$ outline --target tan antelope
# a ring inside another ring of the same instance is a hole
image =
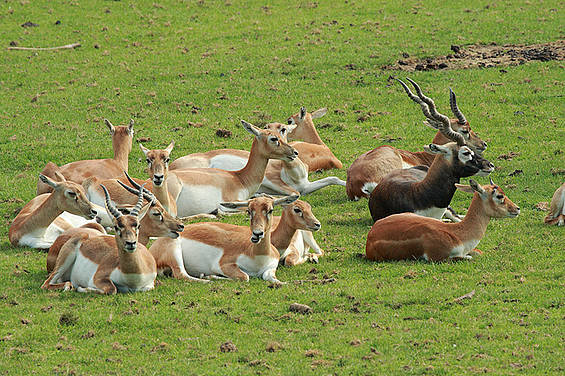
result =
[[[471,179],[470,186],[457,185],[458,189],[471,193],[475,192],[469,209],[463,221],[456,223],[445,223],[436,219],[424,217],[411,213],[395,214],[375,222],[368,235],[366,245],[366,257],[371,260],[381,261],[386,260],[403,260],[422,259],[428,261],[440,261],[448,259],[471,259],[473,253],[481,253],[475,248],[484,235],[490,218],[516,217],[520,211],[516,205],[506,197],[503,191],[491,181],[491,185],[481,186]]]
[[[235,210],[246,206],[250,219],[250,227],[221,223],[210,223],[204,222],[187,225],[178,240],[162,238],[157,239],[150,248],[160,271],[172,270],[174,277],[185,277],[189,275],[196,277],[206,276],[215,277],[224,277],[237,280],[248,281],[250,276],[259,278],[276,283],[280,283],[275,274],[280,258],[279,252],[271,243],[271,227],[273,207],[280,204],[289,204],[296,200],[299,196],[290,196],[275,200],[271,197],[260,196],[245,202],[223,203],[221,204]]]
[[[161,237],[168,237],[174,239],[179,238],[179,233],[183,231],[184,227],[182,222],[172,217],[162,206],[153,194],[144,188],[143,196],[145,200],[149,202],[150,207],[146,215],[139,219],[139,224],[138,243],[145,245],[149,242],[150,238]],[[88,224],[78,228],[73,228],[62,233],[55,241],[49,249],[47,257],[47,271],[51,272],[55,265],[56,260],[61,248],[70,238],[75,236],[80,233],[88,234],[90,236],[105,234],[104,228],[96,224]],[[128,186],[120,182],[122,186],[130,196],[138,198],[141,187],[133,182],[135,189]],[[128,205],[119,205],[117,209],[123,214],[131,214],[132,207]]]
[[[254,136],[248,161],[244,168],[236,171],[229,171],[211,168],[195,168],[169,171],[169,175],[166,181],[168,190],[175,199],[177,206],[177,213],[180,218],[193,215],[214,213],[218,211],[221,202],[246,200],[257,191],[262,182],[269,159],[278,159],[292,161],[296,159],[298,152],[284,141],[279,133],[271,130],[261,130],[249,123],[241,120],[243,127]]]
[[[347,170],[346,191],[349,200],[358,200],[363,197],[368,198],[372,191],[386,174],[396,169],[413,167],[420,165],[431,166],[435,156],[426,152],[412,152],[396,148],[385,144],[359,156]],[[452,130],[462,135],[468,147],[476,153],[482,154],[488,145],[472,131],[468,122],[458,107],[455,94],[450,88],[450,103],[451,109],[456,118],[449,120]],[[423,113],[427,119],[424,123],[438,131],[431,143],[442,145],[452,141],[441,130],[442,123],[437,120],[432,114],[437,112],[434,103],[432,109],[429,104],[420,98],[421,88],[413,81],[408,79],[414,86],[419,96],[414,95],[410,90],[401,80],[397,80],[403,87],[410,98],[421,106]],[[487,171],[493,166],[486,164],[483,169],[485,172],[478,175],[488,175]]]
[[[550,225],[565,226],[565,182],[562,186],[557,189],[552,197],[549,214],[545,217],[544,222]]]
[[[114,127],[107,119],[103,119],[109,129],[112,136],[112,144],[115,156],[111,159],[82,160],[69,163],[59,167],[50,161],[43,170],[42,174],[54,179],[54,171],[59,171],[66,179],[80,184],[87,178],[91,176],[95,176],[101,179],[108,179],[122,176],[123,171],[128,171],[128,157],[131,150],[133,134],[133,120],[130,120],[129,126],[118,126]],[[39,179],[37,189],[37,195],[50,192],[51,188]]]
[[[52,192],[39,195],[26,204],[17,215],[10,226],[8,236],[12,245],[44,249],[49,248],[60,233],[74,225],[84,224],[84,220],[77,224],[74,215],[93,220],[97,214],[95,207],[89,202],[82,186],[71,181],[67,181],[61,176],[57,177],[62,180],[57,182],[39,173],[39,179],[52,188]]]
[[[301,264],[307,261],[318,262],[318,256],[323,255],[323,252],[313,238],[312,231],[317,231],[321,228],[321,224],[312,212],[310,204],[301,200],[297,200],[289,204],[283,204],[283,210],[282,215],[273,217],[273,229],[271,232],[271,243],[276,247],[280,254],[280,261],[286,266],[292,266]],[[315,253],[308,252],[311,247]]]
[[[103,294],[114,294],[118,292],[125,292],[146,291],[154,288],[154,283],[157,273],[155,260],[144,245],[138,243],[139,222],[149,211],[150,203],[142,207],[143,194],[140,189],[138,201],[131,213],[127,215],[122,215],[111,202],[109,196],[106,191],[106,209],[114,219],[115,236],[103,235],[91,237],[85,234],[78,235],[71,238],[63,245],[58,256],[54,269],[41,287],[47,289],[68,289],[73,288],[80,292],[95,292]]]
[[[290,143],[299,152],[301,160],[308,166],[310,172],[331,169],[340,169],[344,166],[339,159],[334,155],[326,144],[321,139],[313,123],[313,119],[319,118],[325,115],[328,110],[325,108],[319,109],[309,114],[304,107],[301,107],[300,112],[289,117],[286,122],[290,125],[293,124],[297,125],[294,130],[289,133],[289,138],[295,140],[303,140]]]
[[[294,194],[304,195],[330,185],[340,185],[345,186],[345,181],[335,177],[328,177],[311,182],[308,179],[308,167],[299,157],[292,161],[282,160],[269,160],[262,183],[258,190],[263,193],[289,195]],[[221,149],[210,151],[203,153],[194,153],[180,158],[174,161],[170,166],[171,170],[190,168],[217,168],[230,171],[235,171],[244,167],[248,160],[250,152],[236,149]],[[277,131],[285,141],[289,130],[296,128],[296,124],[288,125],[277,123],[269,123],[265,128]]]

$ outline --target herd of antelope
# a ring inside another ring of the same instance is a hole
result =
[[[39,175],[36,197],[24,206],[9,227],[9,240],[13,245],[47,249],[47,278],[41,288],[109,294],[153,289],[157,274],[207,283],[212,279],[233,279],[247,281],[251,275],[277,284],[276,270],[279,265],[291,266],[318,259],[324,253],[312,235],[322,227],[309,204],[298,198],[330,185],[345,186],[347,197],[352,200],[368,198],[369,210],[374,222],[366,240],[366,258],[373,260],[427,260],[470,259],[481,252],[475,248],[484,235],[490,218],[516,217],[520,210],[491,179],[489,185],[482,186],[470,178],[469,185],[459,185],[461,177],[488,176],[495,167],[482,156],[488,145],[475,134],[457,104],[455,95],[450,89],[450,105],[455,118],[451,119],[437,111],[434,101],[425,95],[417,83],[409,79],[416,94],[403,82],[398,80],[410,99],[419,104],[426,119],[425,124],[437,130],[434,140],[417,153],[384,145],[360,155],[347,170],[347,182],[333,176],[310,182],[308,172],[344,167],[316,132],[313,120],[326,115],[326,108],[309,113],[304,109],[287,119],[286,124],[272,123],[261,129],[241,120],[242,127],[254,137],[250,151],[224,149],[186,155],[169,164],[175,141],[164,149],[150,150],[139,144],[148,166],[149,180],[136,179],[128,176],[128,162],[134,131],[133,119],[128,126],[115,126],[104,120],[112,136],[114,158],[76,161],[59,167],[50,161]],[[236,212],[245,209],[251,222],[247,227],[218,222],[201,222],[184,225],[180,218]],[[565,225],[565,184],[554,193],[546,223]],[[470,206],[463,219],[449,207],[456,189],[473,194]],[[274,207],[281,205],[282,216],[273,216]]]

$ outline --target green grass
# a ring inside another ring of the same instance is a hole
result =
[[[498,166],[492,177],[523,211],[517,219],[493,221],[479,247],[485,255],[470,262],[436,264],[416,262],[374,263],[360,259],[371,223],[366,201],[348,202],[342,187],[330,187],[306,197],[324,226],[316,238],[326,253],[319,264],[278,269],[277,278],[290,283],[277,289],[258,279],[245,283],[227,281],[203,285],[167,279],[152,292],[109,297],[44,291],[39,288],[45,277],[45,255],[35,250],[10,246],[6,236],[15,211],[34,196],[37,174],[49,160],[60,164],[79,159],[110,157],[109,135],[101,120],[105,117],[117,125],[135,119],[136,137],[151,137],[148,148],[164,147],[174,138],[173,157],[220,147],[250,148],[251,136],[238,125],[239,118],[254,122],[281,121],[304,105],[310,110],[328,106],[328,114],[316,124],[330,124],[319,133],[347,167],[362,153],[397,137],[394,146],[416,151],[431,140],[434,132],[421,125],[422,112],[388,76],[403,74],[378,68],[402,58],[402,53],[422,57],[449,54],[451,44],[493,43],[538,43],[563,39],[563,1],[462,2],[300,1],[23,1],[4,1],[0,6],[0,45],[48,47],[80,42],[80,49],[49,52],[3,51],[0,63],[0,221],[0,281],[4,287],[0,297],[0,372],[11,374],[257,374],[452,374],[489,372],[493,374],[559,374],[563,372],[565,243],[564,229],[543,226],[544,213],[533,208],[536,203],[548,200],[564,178],[549,171],[565,166],[564,62],[534,62],[519,66],[478,70],[419,72],[410,75],[435,99],[441,112],[448,113],[448,86],[458,94],[458,103],[476,131],[490,144],[485,156]],[[136,177],[144,176],[140,149],[133,147],[129,171]],[[292,301],[310,305],[315,313],[305,316],[288,312]],[[469,204],[471,196],[457,192],[452,205],[461,212]],[[239,351],[222,354],[219,346],[230,339]],[[234,137],[222,140],[214,135],[217,128],[231,129]],[[334,276],[335,283],[317,284],[307,280]],[[473,298],[455,304],[454,299],[475,289]],[[357,122],[358,111],[376,113],[364,122]],[[520,154],[510,161],[496,158],[512,150]],[[345,176],[345,169],[311,176]],[[279,342],[281,350],[266,352],[270,342]],[[188,121],[205,123],[202,128],[188,127]],[[39,27],[21,28],[25,21],[37,23]],[[225,219],[244,225],[242,217]]]

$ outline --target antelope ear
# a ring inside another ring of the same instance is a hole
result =
[[[449,149],[443,146],[435,144],[430,144],[426,146],[424,146],[424,150],[429,153],[432,154],[447,154],[449,150]]]
[[[139,145],[141,150],[144,154],[146,157],[147,155],[147,154],[150,150],[145,147],[140,143]]]
[[[456,184],[455,183],[456,188],[461,191],[468,193],[473,193],[474,191],[472,187],[468,185]]]
[[[131,137],[133,137],[134,132],[133,128],[134,124],[134,120],[132,119],[130,119],[130,122],[128,126],[128,132]]]
[[[138,217],[138,222],[142,222],[141,221],[148,212],[151,206],[151,202],[149,202],[149,203],[142,207],[139,213],[137,219]]]
[[[279,205],[284,206],[286,206],[292,203],[297,200],[300,196],[298,195],[291,195],[276,200],[273,202],[273,206]]]
[[[165,150],[166,152],[170,154],[172,151],[175,145],[174,139]]]
[[[327,112],[327,108],[324,107],[324,108],[319,109],[311,113],[312,119],[315,119],[323,117]]]
[[[253,134],[256,138],[260,138],[262,134],[260,130],[252,124],[247,122],[243,120],[241,120],[241,122],[243,126],[249,133]]]
[[[236,209],[249,206],[248,205],[248,201],[243,201],[245,202],[224,202],[220,203],[220,206],[223,206],[230,209]]]
[[[471,179],[469,181],[470,185],[474,191],[476,191],[482,197],[484,197],[486,193],[482,186],[479,185],[475,180]]]
[[[301,120],[305,120],[303,119],[305,118],[307,113],[305,108],[303,105],[300,110],[300,112],[299,116]]]
[[[55,189],[60,185],[48,177],[42,174],[39,174],[39,179],[44,183],[48,185],[54,189]]]
[[[66,182],[66,179],[60,171],[54,171],[55,176],[59,182]]]
[[[109,129],[112,136],[115,132],[115,128],[112,124],[108,119],[104,119],[104,121],[106,125]]]

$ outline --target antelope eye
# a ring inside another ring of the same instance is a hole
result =
[[[270,140],[272,142],[276,142],[279,140],[275,137],[271,137]]]
[[[301,213],[301,210],[300,209],[295,207],[294,210],[295,213]]]
[[[293,123],[292,119],[288,119],[287,122],[288,125],[291,125]]]
[[[171,158],[166,158],[165,161],[165,163],[169,163],[170,159]]]
[[[497,197],[496,195],[497,199],[501,200],[505,197],[502,195],[497,195]]]
[[[267,211],[268,216],[269,215],[272,214],[273,210],[274,209],[271,209]]]
[[[151,164],[151,160],[150,159],[146,159],[146,162],[149,164]]]

